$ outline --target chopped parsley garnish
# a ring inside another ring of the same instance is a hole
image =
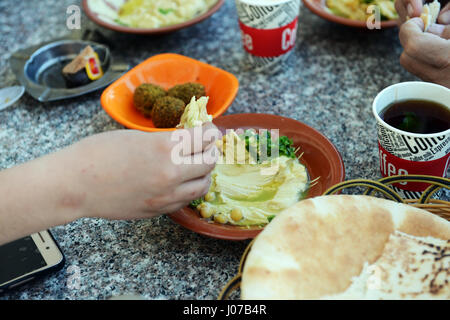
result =
[[[113,21],[122,26],[128,27],[129,25],[123,22],[119,19],[116,19]]]
[[[189,206],[192,208],[197,208],[197,206],[204,202],[204,199],[203,198],[199,198],[199,199],[194,200],[190,202]]]
[[[285,136],[281,136],[278,140],[279,150],[279,154],[291,158],[296,158],[295,150],[296,152],[296,150],[293,145],[293,141],[289,138]]]
[[[253,158],[259,163],[263,162],[269,159],[272,155],[276,155],[278,151],[278,156],[285,156],[291,158],[296,158],[295,149],[293,145],[293,141],[285,136],[280,136],[277,140],[272,140],[271,134],[268,130],[263,134],[257,134],[251,130],[247,130],[243,135],[245,142],[247,150]]]
[[[170,9],[159,8],[158,10],[161,14],[166,15],[172,12],[174,12],[174,9],[168,8]]]

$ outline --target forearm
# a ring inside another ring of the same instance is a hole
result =
[[[72,187],[75,183],[72,176],[70,165],[64,162],[65,158],[69,161],[67,151],[64,150],[0,172],[0,244],[58,225],[66,224],[83,216],[82,210],[83,192],[74,192]]]

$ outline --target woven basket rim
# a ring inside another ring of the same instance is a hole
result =
[[[373,191],[378,191],[383,194],[388,198],[395,201],[418,208],[423,209],[450,221],[450,201],[430,198],[438,191],[443,188],[450,190],[450,178],[421,175],[399,175],[382,178],[378,180],[360,179],[347,180],[332,187],[325,191],[323,195],[330,195],[338,193],[347,188],[352,187],[368,187],[364,194],[372,196]],[[403,199],[399,194],[389,187],[389,185],[401,182],[423,182],[431,184],[422,194],[422,197],[418,199]],[[225,285],[218,296],[218,300],[227,300],[231,293],[239,287],[242,274],[246,259],[250,251],[255,239],[253,239],[247,246],[242,255],[240,261],[237,274]]]

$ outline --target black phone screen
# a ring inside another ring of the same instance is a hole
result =
[[[0,284],[1,284],[33,271],[43,267],[47,265],[35,243],[32,238],[29,236],[0,246]]]

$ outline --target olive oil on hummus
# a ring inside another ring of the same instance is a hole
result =
[[[218,163],[212,173],[212,182],[209,190],[201,203],[196,206],[203,218],[210,219],[218,223],[244,226],[259,225],[265,225],[280,212],[299,201],[308,190],[308,176],[305,166],[300,163],[296,156],[288,156],[281,154],[276,157],[271,157],[264,161],[256,161],[250,152],[245,147],[245,140],[233,131],[231,131],[218,141],[218,148],[222,153]],[[232,159],[228,160],[231,153]]]

